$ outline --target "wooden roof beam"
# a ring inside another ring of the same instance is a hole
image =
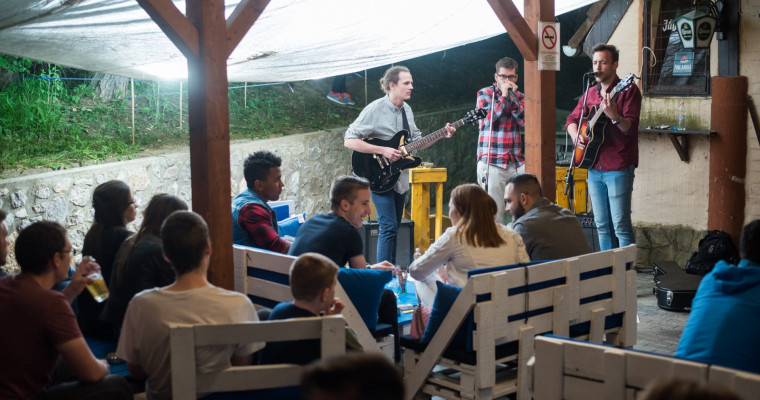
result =
[[[227,20],[227,54],[228,58],[242,39],[264,11],[270,0],[242,0],[236,7],[233,12]]]
[[[198,31],[194,25],[176,7],[171,0],[137,0],[138,4],[144,9],[151,18],[183,54],[186,58],[197,60],[199,56],[199,38]]]
[[[537,35],[530,27],[520,13],[511,0],[487,0],[501,22],[526,61],[537,61],[538,49]]]

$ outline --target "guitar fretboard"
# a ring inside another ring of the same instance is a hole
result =
[[[445,136],[447,132],[445,127],[442,128],[408,144],[405,146],[407,151],[412,152],[416,151],[425,146]],[[458,128],[465,124],[464,118],[450,124],[455,128]]]

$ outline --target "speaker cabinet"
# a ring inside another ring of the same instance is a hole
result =
[[[593,213],[579,213],[575,215],[578,219],[588,240],[590,246],[594,252],[600,251],[600,246],[597,227],[596,226]],[[612,229],[612,247],[614,248],[618,247],[618,239],[614,235],[614,229]]]
[[[400,266],[406,266],[412,263],[414,252],[414,246],[413,242],[414,234],[414,221],[405,218],[401,221],[397,235],[396,248],[396,264]],[[379,225],[377,221],[364,221],[362,226],[359,230],[364,246],[364,254],[366,261],[371,265],[383,260],[377,260],[377,246],[379,230]]]

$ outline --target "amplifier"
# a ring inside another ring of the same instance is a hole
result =
[[[576,216],[582,227],[592,251],[596,252],[600,251],[600,247],[597,228],[595,224],[593,213],[580,213],[575,215]]]
[[[400,266],[406,266],[412,263],[414,252],[414,246],[413,242],[414,238],[414,221],[403,218],[400,224],[397,236],[396,247],[396,264]],[[374,264],[378,262],[377,257],[377,246],[379,230],[379,225],[377,221],[363,221],[362,227],[359,230],[364,246],[364,254],[366,261],[370,264]]]
[[[581,225],[588,240],[590,246],[594,252],[600,251],[600,245],[598,235],[598,231],[595,222],[593,213],[578,213],[576,216]],[[611,228],[612,233],[612,247],[614,248],[618,247],[618,241],[614,234],[614,229]]]

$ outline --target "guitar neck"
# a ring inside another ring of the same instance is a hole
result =
[[[448,133],[444,127],[421,138],[410,143],[405,146],[407,150],[411,152],[416,151],[437,140],[443,137]],[[464,119],[461,119],[451,124],[451,127],[458,128],[465,124]]]
[[[589,125],[594,126],[604,111],[599,107],[593,117],[589,120]],[[617,98],[620,92],[619,90],[615,90],[612,95],[612,99],[614,102]]]

